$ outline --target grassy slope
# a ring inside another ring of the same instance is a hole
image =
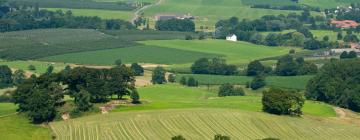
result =
[[[113,113],[105,115],[98,115],[86,117],[67,122],[56,122],[51,124],[59,140],[94,139],[102,139],[106,140],[125,139],[129,140],[132,139],[140,140],[151,139],[170,139],[172,136],[181,134],[188,139],[212,139],[215,134],[221,134],[228,135],[234,139],[260,139],[268,137],[277,137],[281,139],[292,139],[296,138],[303,139],[357,139],[360,135],[358,132],[360,128],[349,125],[341,125],[333,123],[327,123],[305,118],[296,118],[271,115],[263,113],[226,109],[214,109],[210,110],[206,109],[183,109],[179,110],[144,111],[136,112],[131,112]]]
[[[28,119],[24,115],[14,114],[17,107],[14,104],[10,103],[0,103],[0,116],[2,116],[12,114],[12,115],[4,117],[0,117],[0,139],[7,140],[47,140],[51,139],[50,132],[51,134],[50,130],[41,126],[34,125],[30,123]]]
[[[30,71],[38,74],[46,72],[47,68],[51,65],[54,66],[54,71],[57,72],[58,72],[65,68],[66,64],[64,63],[52,63],[48,62],[34,61],[28,60],[30,61],[6,61],[0,60],[0,65],[6,65],[10,67],[11,68],[17,69],[21,69],[27,71],[28,71],[28,66],[30,65],[34,65],[36,69],[35,71]]]
[[[106,10],[88,9],[75,9],[57,8],[46,8],[47,10],[54,11],[60,10],[65,11],[71,10],[74,15],[77,16],[97,16],[104,19],[118,19],[129,20],[132,18],[133,14],[133,12],[131,11],[126,11],[110,10]]]
[[[165,109],[184,108],[227,108],[243,110],[254,111],[260,112],[262,108],[261,101],[260,91],[253,91],[245,90],[250,96],[224,97],[217,97],[217,94],[209,91],[197,88],[191,88],[175,85],[159,85],[147,87],[143,87],[138,89],[140,96],[145,103],[141,105],[137,106],[128,107],[124,106],[118,108],[114,110],[115,112],[120,111],[143,110]],[[331,106],[326,104],[307,101],[303,109],[304,113],[309,115],[326,116],[328,117],[335,116],[335,112],[331,108]]]
[[[269,57],[283,55],[288,53],[291,48],[281,47],[271,47],[253,44],[245,42],[237,41],[239,42],[231,42],[223,40],[194,40],[190,41],[182,40],[151,40],[147,41],[140,42],[149,45],[153,45],[163,47],[179,49],[199,52],[203,52],[224,55],[228,62],[237,64],[242,63],[247,63],[252,60]]]
[[[245,85],[247,81],[248,82],[252,81],[253,77],[241,76],[232,76],[212,75],[208,75],[188,74],[184,74],[182,75],[178,75],[177,77],[177,81],[178,79],[179,81],[182,76],[190,77],[190,76],[195,78],[201,84],[211,84],[211,85],[215,84],[215,85],[227,83]],[[282,76],[269,76],[267,77],[266,78],[266,82],[268,86],[280,87],[284,88],[299,89],[304,90],[308,81],[313,76],[292,76],[288,77]]]

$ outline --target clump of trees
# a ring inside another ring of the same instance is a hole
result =
[[[340,59],[348,59],[357,58],[357,53],[354,51],[350,51],[349,53],[346,51],[345,50],[342,54],[341,52]]]
[[[152,80],[151,80],[153,84],[163,84],[167,82],[165,75],[166,73],[165,69],[162,67],[159,66],[155,68],[152,74]]]
[[[246,75],[249,76],[255,76],[264,74],[268,74],[272,72],[272,68],[271,67],[267,67],[263,65],[260,61],[256,60],[255,61],[251,61],[247,66]]]
[[[182,78],[181,76],[180,83],[182,85],[183,85],[191,87],[197,87],[199,84],[199,82],[193,77],[186,78],[184,75]]]
[[[205,74],[224,75],[232,75],[237,74],[238,70],[237,66],[233,65],[227,64],[225,59],[218,58],[214,58],[209,60],[208,58],[200,58],[192,64],[191,69],[192,73],[195,74]]]
[[[0,32],[12,31],[23,30],[35,29],[54,28],[75,28],[98,29],[102,29],[117,30],[121,29],[125,30],[130,29],[136,29],[130,22],[118,19],[105,20],[98,17],[74,16],[71,11],[64,12],[60,10],[56,11],[49,11],[44,9],[40,9],[37,5],[29,5],[4,2],[6,3],[0,3]]]
[[[158,20],[155,25],[155,29],[162,31],[179,31],[190,32],[194,32],[195,30],[195,24],[192,20],[188,19],[171,19],[167,20]]]
[[[93,103],[107,102],[114,95],[118,96],[119,99],[126,95],[130,95],[133,103],[139,103],[140,98],[135,88],[135,78],[132,70],[124,65],[108,69],[96,69],[81,67],[79,67],[72,69],[68,67],[59,73],[53,73],[49,71],[37,77],[33,75],[28,79],[26,79],[23,83],[19,85],[12,95],[15,103],[19,105],[18,111],[27,114],[35,124],[36,123],[48,122],[53,120],[58,113],[58,108],[64,105],[64,95],[69,95],[74,98],[75,107],[74,112],[88,111],[92,107]]]
[[[318,69],[316,65],[313,63],[307,62],[301,57],[294,59],[294,57],[290,55],[288,55],[281,57],[277,62],[275,71],[277,75],[282,76],[293,76],[300,75],[313,74],[317,73]]]
[[[250,83],[250,87],[252,90],[256,90],[266,86],[265,77],[266,76],[260,75],[256,76],[254,78]]]
[[[171,83],[175,83],[176,81],[176,75],[174,74],[169,74],[168,77],[168,81]]]
[[[131,68],[135,75],[136,76],[143,76],[144,74],[144,68],[140,65],[137,63],[132,63],[130,68]]]
[[[351,59],[347,60],[332,60],[328,63],[324,65],[318,74],[308,82],[306,90],[306,94],[305,94],[308,99],[321,101],[342,107],[350,109],[354,111],[360,112],[360,85],[359,87],[360,80],[359,75],[360,77],[360,61],[356,59]]]
[[[263,109],[264,111],[272,114],[283,115],[294,115],[298,116],[302,114],[301,110],[304,104],[305,100],[302,94],[296,92],[283,90],[278,88],[271,88],[267,91],[264,91],[263,94],[262,101]]]
[[[219,97],[230,96],[244,96],[245,94],[244,90],[240,87],[235,87],[235,86],[228,83],[224,84],[219,87],[218,95]]]

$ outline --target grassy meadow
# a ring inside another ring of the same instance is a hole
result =
[[[67,64],[63,63],[54,63],[50,62],[34,61],[31,60],[25,61],[18,60],[14,61],[10,61],[0,60],[0,65],[6,65],[10,67],[10,68],[17,69],[22,69],[22,70],[37,74],[45,73],[48,67],[51,65],[54,67],[54,72],[58,72],[64,69]],[[30,64],[31,65],[35,66],[36,70],[32,71],[31,72],[28,68]]]
[[[299,0],[299,3],[302,4],[310,5],[315,7],[319,7],[324,9],[327,8],[336,8],[338,6],[348,6],[352,3],[360,2],[357,0]]]
[[[117,19],[130,20],[132,17],[133,16],[133,12],[131,11],[127,11],[111,10],[93,9],[77,9],[59,8],[46,8],[47,10],[54,11],[60,10],[65,11],[69,11],[70,9],[74,16],[97,16],[104,19]]]

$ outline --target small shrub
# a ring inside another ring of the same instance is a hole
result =
[[[192,87],[197,87],[198,85],[198,81],[197,81],[192,77],[190,77],[187,82],[187,86]]]
[[[175,83],[176,82],[176,78],[175,74],[169,74],[168,77],[168,81],[171,83]]]
[[[29,65],[28,68],[28,70],[35,71],[36,69],[37,68],[33,65]]]
[[[184,77],[181,77],[180,84],[183,85],[187,85],[187,81],[186,77],[182,76]]]
[[[177,136],[175,136],[170,139],[172,140],[186,140],[183,136],[179,135]]]

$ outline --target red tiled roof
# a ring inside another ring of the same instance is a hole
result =
[[[340,21],[336,20],[332,20],[331,23],[331,24],[335,24],[337,27],[344,28],[350,28],[350,27],[354,28],[360,25],[358,24],[360,23],[355,22],[357,21],[350,20],[346,20]]]

